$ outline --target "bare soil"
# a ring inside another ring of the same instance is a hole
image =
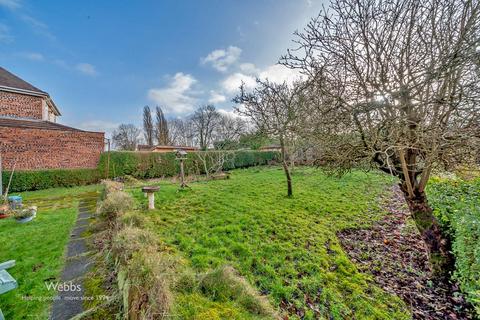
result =
[[[344,249],[360,270],[363,272],[372,274],[375,282],[386,291],[402,298],[411,309],[413,319],[474,319],[473,313],[460,291],[457,284],[447,281],[443,281],[431,278],[426,248],[411,218],[402,193],[398,187],[394,187],[389,197],[381,200],[389,214],[371,228],[367,229],[351,229],[342,231],[338,235]]]

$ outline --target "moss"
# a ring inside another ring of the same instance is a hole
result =
[[[194,293],[192,294],[181,294],[177,296],[176,306],[173,312],[176,316],[179,319],[218,320],[216,319],[242,320],[265,319],[270,319],[267,317],[261,317],[253,315],[243,310],[232,302],[227,302],[221,303],[212,301],[198,293]]]

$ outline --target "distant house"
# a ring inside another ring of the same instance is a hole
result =
[[[137,145],[136,150],[137,151],[141,151],[150,152],[153,148],[153,146],[147,145],[139,145],[141,144]]]
[[[280,145],[276,145],[272,144],[273,145],[268,145],[260,147],[259,150],[262,151],[275,151],[279,152],[281,151],[281,147]]]
[[[166,146],[160,145],[154,146],[142,145],[138,145],[137,147],[137,151],[152,152],[164,153],[171,152],[175,152],[178,150],[183,150],[187,152],[193,152],[198,151],[198,148],[194,147],[186,146]]]
[[[24,170],[78,168],[93,168],[97,166],[101,153],[104,148],[104,132],[89,132],[58,124],[56,119],[62,115],[48,93],[37,88],[1,67],[0,68],[0,154],[2,158],[3,168],[9,170],[15,166],[15,170]]]

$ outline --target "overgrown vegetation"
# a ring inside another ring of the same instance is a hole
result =
[[[434,178],[427,190],[429,196],[435,213],[441,224],[453,240],[453,250],[456,260],[454,278],[460,282],[462,290],[467,293],[470,302],[475,306],[477,314],[480,318],[480,177],[473,180],[450,179]]]
[[[137,210],[131,210],[131,196],[121,190],[121,184],[105,181],[106,197],[99,207],[98,212],[105,219],[107,229],[99,236],[111,243],[103,248],[106,260],[114,258],[109,264],[117,278],[118,289],[116,295],[120,297],[122,313],[130,319],[166,319],[174,315],[180,318],[191,319],[190,307],[178,307],[185,302],[185,296],[192,295],[203,301],[202,307],[210,305],[200,319],[216,319],[220,316],[224,318],[235,319],[271,318],[276,314],[266,298],[262,297],[231,267],[225,267],[206,274],[195,274],[189,267],[185,260],[171,247],[162,242],[152,231],[143,228],[146,221],[143,217],[144,213]],[[222,305],[221,311],[211,305]],[[227,301],[228,306],[220,304]],[[93,316],[96,320],[96,312]]]

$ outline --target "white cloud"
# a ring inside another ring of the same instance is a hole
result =
[[[272,82],[279,83],[284,83],[291,84],[296,81],[302,79],[302,75],[297,71],[278,64],[269,66],[263,69],[259,69],[252,63],[243,63],[238,67],[242,72],[234,73],[228,76],[220,83],[222,88],[226,93],[231,94],[237,93],[242,81],[244,84],[246,89],[253,89],[256,85],[256,79],[257,77],[263,80],[267,79]]]
[[[78,63],[75,68],[80,72],[85,75],[91,76],[95,76],[98,74],[95,67],[92,65],[88,63]]]
[[[0,23],[0,42],[7,43],[11,42],[14,39],[10,32],[10,28],[7,25]]]
[[[109,122],[110,121],[96,120],[91,120],[80,123],[77,127],[83,130],[91,131],[104,132],[111,132],[116,129],[119,125],[119,123]]]
[[[210,93],[210,97],[208,101],[208,102],[213,104],[225,102],[227,97],[221,94],[220,94],[213,90],[211,90]]]
[[[231,118],[238,118],[243,120],[244,122],[245,127],[246,131],[250,131],[252,128],[253,123],[252,123],[250,118],[246,116],[240,114],[235,110],[229,110],[221,109],[221,108],[216,110],[223,115],[227,116]],[[244,109],[244,105],[242,103],[241,105],[237,105],[236,107],[241,110]]]
[[[247,120],[247,117],[241,115],[234,110],[227,110],[219,108],[219,109],[216,110],[221,114],[234,118],[240,118],[246,120]]]
[[[256,67],[255,64],[251,63],[243,63],[239,65],[239,69],[243,72],[247,74],[256,74],[260,72]]]
[[[36,61],[44,61],[45,59],[43,55],[39,53],[33,52],[29,52],[25,53],[22,53],[21,56],[29,60]]]
[[[230,66],[237,61],[240,56],[242,51],[240,48],[234,46],[230,46],[226,49],[218,49],[211,52],[206,57],[201,59],[202,64],[211,64],[212,67],[219,71],[223,72],[227,71]]]
[[[15,9],[19,8],[21,5],[21,1],[17,0],[0,0],[0,6],[2,6],[12,10]]]
[[[160,105],[166,112],[176,114],[184,114],[194,110],[194,106],[197,100],[193,95],[192,87],[197,81],[192,75],[179,72],[172,78],[168,86],[161,88],[153,88],[148,91],[148,96],[151,100]]]
[[[287,82],[285,83],[290,84],[299,80],[303,77],[297,69],[291,69],[279,64],[275,64],[267,67],[258,74],[259,78],[263,79],[267,79],[272,82],[279,83]]]
[[[256,81],[254,77],[241,73],[234,73],[223,80],[221,83],[222,88],[227,92],[231,94],[236,92],[238,91],[241,84],[244,83],[246,89],[251,89],[255,87],[256,83]]]

